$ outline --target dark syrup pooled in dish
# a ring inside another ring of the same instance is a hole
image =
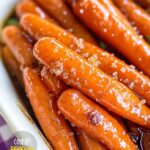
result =
[[[144,128],[133,123],[128,121],[126,124],[127,126],[127,128],[132,139],[138,146],[139,148],[139,150],[150,150],[150,130]]]

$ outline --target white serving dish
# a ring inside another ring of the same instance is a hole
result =
[[[20,0],[3,0],[2,2],[1,0],[0,9],[0,40],[1,38],[1,34],[2,28],[6,19],[7,19],[12,12],[14,8],[16,3],[18,3],[16,2]]]
[[[11,129],[13,133],[15,133],[19,131],[25,131],[33,135],[36,140],[37,144],[37,150],[47,150],[52,149],[33,121],[25,108],[21,102],[21,100],[19,96],[17,94],[11,81],[4,65],[1,58],[1,54],[0,56],[0,112],[5,119]],[[11,13],[14,7],[18,0],[3,0],[5,1],[1,1],[0,8],[0,35],[1,33],[2,27],[6,19]]]

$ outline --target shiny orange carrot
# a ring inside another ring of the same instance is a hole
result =
[[[109,149],[114,150],[112,149],[124,150],[122,149],[129,150],[135,150],[137,149],[129,137],[126,133],[126,131],[116,120],[103,109],[97,105],[95,104],[79,92],[75,90],[71,89],[69,89],[62,94],[58,100],[58,107],[61,112],[67,119],[78,127],[87,132],[88,134],[107,145]]]
[[[54,22],[54,19],[53,19],[42,10],[37,4],[30,0],[23,0],[19,2],[16,7],[16,13],[18,16],[19,17],[20,17],[25,14],[28,13],[34,14],[40,17],[40,18],[48,20],[56,24],[57,24],[55,20]]]
[[[101,104],[107,108],[111,111],[121,116],[145,127],[150,128],[150,110],[147,106],[140,102],[140,101],[134,94],[134,93],[125,86],[111,77],[106,74],[96,67],[95,67],[89,63],[85,59],[75,52],[54,39],[50,38],[41,38],[36,44],[34,48],[34,56],[42,63],[48,67],[51,71],[51,73],[55,74],[58,78],[62,80],[67,84],[72,86],[78,89],[91,98]]]
[[[121,17],[123,20],[125,24],[130,26],[130,24],[127,20],[126,18],[125,20],[125,17],[116,7],[112,1],[113,0],[99,0],[99,2],[101,2],[108,10],[109,8],[109,10],[112,14],[118,16],[116,17]],[[67,2],[71,4],[72,4],[72,0],[64,0]]]
[[[10,74],[10,75],[15,76],[18,80],[21,86],[23,87],[24,83],[23,85],[22,73],[20,69],[20,65],[11,52],[8,48],[9,47],[4,46],[2,49],[2,57],[7,69],[8,69],[8,70]]]
[[[126,57],[135,65],[140,69],[146,74],[150,77],[150,71],[149,67],[150,61],[150,47],[141,37],[137,35],[133,28],[125,24],[123,19],[118,15],[118,17],[111,12],[104,4],[99,1],[95,0],[78,0],[76,1],[72,0],[72,7],[77,16],[90,28],[100,37],[106,41],[114,47]]]
[[[76,127],[75,128],[76,134],[79,141],[79,143],[81,147],[82,150],[108,150],[103,144],[96,140],[92,137],[87,134],[82,130]]]
[[[42,80],[45,85],[50,91],[51,92],[57,97],[64,91],[67,87],[64,82],[59,80],[56,76],[51,73],[50,72],[46,67],[43,67],[42,72],[41,70],[41,74]]]
[[[39,18],[35,16],[31,15],[26,15],[21,18],[21,24],[24,29],[28,32],[37,40],[41,38],[46,36],[48,37],[52,37],[56,39],[61,42],[68,47],[74,50],[94,65],[98,67],[106,73],[112,76],[116,79],[128,86],[128,87],[141,96],[150,104],[150,79],[141,73],[137,71],[132,67],[128,65],[121,60],[112,55],[105,51],[100,48],[96,47],[95,46],[88,43],[81,39],[77,38],[64,30],[61,28],[49,22],[42,20]]]
[[[132,21],[139,30],[144,36],[150,36],[150,16],[146,11],[136,4],[131,0],[113,0],[115,3],[120,9],[121,10],[122,10],[130,21]]]
[[[34,112],[48,140],[53,146],[56,150],[78,150],[78,148],[75,142],[73,134],[69,127],[65,121],[62,115],[58,114],[58,112],[56,104],[56,100],[52,94],[49,94],[49,93],[42,83],[42,82],[37,72],[34,70],[28,68],[24,70],[23,74],[26,92],[28,96]]]
[[[24,36],[26,33],[19,28],[20,27],[12,26],[8,26],[3,29],[3,37],[4,41],[11,51],[12,53],[20,64],[24,67],[25,66],[32,66],[35,62],[35,60],[33,56],[32,48],[33,48],[32,44],[28,42],[28,41]]]
[[[74,15],[63,1],[64,0],[36,0],[37,4],[38,3],[49,12],[50,15],[56,19],[61,26],[66,29],[72,33],[73,33],[79,37],[80,37],[88,41],[89,42],[96,44],[95,40],[93,38],[90,34],[79,22]]]

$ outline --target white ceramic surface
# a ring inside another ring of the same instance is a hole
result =
[[[15,6],[15,4],[20,0],[2,0],[0,6],[0,40],[1,38],[1,31],[5,21],[11,13],[13,10]]]

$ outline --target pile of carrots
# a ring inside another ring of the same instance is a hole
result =
[[[143,8],[134,1],[130,0],[34,0],[21,0],[16,7],[16,15],[20,20],[18,25],[12,25],[4,27],[3,32],[3,40],[5,44],[2,49],[2,56],[9,72],[15,75],[22,86],[25,90],[28,97],[34,113],[47,139],[54,149],[59,150],[78,150],[80,148],[84,150],[137,150],[138,146],[130,137],[122,119],[128,120],[150,130],[150,46],[146,39],[150,37],[150,14]],[[100,38],[124,56],[132,65],[129,64],[103,49],[99,47],[97,40]],[[149,0],[141,0],[142,6],[150,6]]]

